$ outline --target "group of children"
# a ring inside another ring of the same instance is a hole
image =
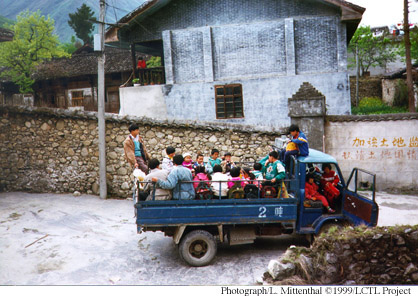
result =
[[[297,125],[291,125],[289,129],[290,137],[286,146],[280,153],[272,151],[259,162],[254,163],[253,168],[241,168],[233,162],[231,153],[225,153],[221,159],[219,155],[219,150],[213,148],[206,164],[202,153],[198,153],[194,162],[191,154],[176,155],[175,148],[170,146],[166,148],[166,155],[163,159],[160,167],[160,162],[156,159],[149,159],[148,155],[142,140],[139,136],[139,128],[136,124],[129,127],[130,134],[124,142],[125,154],[128,161],[145,172],[146,176],[145,181],[157,182],[155,196],[156,200],[169,199],[194,199],[199,192],[201,183],[208,187],[214,196],[228,197],[231,190],[237,187],[245,189],[255,185],[259,188],[269,188],[274,194],[268,197],[282,196],[275,193],[286,189],[282,181],[286,175],[285,166],[289,166],[291,156],[309,156],[309,146],[306,137]],[[320,182],[324,196],[318,192],[319,187],[314,181],[314,176],[308,175],[306,179],[305,190],[305,197],[310,200],[320,200],[330,213],[335,212],[332,208],[334,201],[340,194],[336,186],[339,181],[338,175],[332,170],[330,165],[324,164],[322,177]],[[148,167],[145,165],[148,158]],[[145,188],[150,190],[151,185]],[[264,197],[269,196],[266,192]]]
[[[241,168],[233,162],[231,153],[227,152],[220,158],[218,149],[212,149],[208,162],[204,162],[204,157],[202,153],[198,153],[194,162],[190,153],[185,153],[182,155],[177,155],[174,147],[170,146],[166,148],[166,155],[163,159],[162,164],[162,169],[159,171],[159,161],[153,158],[149,162],[151,170],[144,181],[150,181],[157,182],[157,188],[162,189],[173,189],[172,196],[173,199],[185,199],[202,198],[201,194],[211,191],[212,196],[225,198],[230,197],[230,192],[236,188],[244,189],[248,184],[255,185],[259,188],[265,185],[264,181],[269,181],[269,186],[278,187],[281,185],[281,181],[285,176],[285,172],[284,167],[280,161],[278,152],[273,151],[259,162],[254,164],[253,168]],[[157,199],[169,199],[169,193],[160,191],[155,193]],[[161,171],[165,171],[166,175],[162,174]],[[193,182],[183,182],[185,181],[195,181]],[[145,188],[150,189],[150,185]],[[157,161],[158,166],[154,165]],[[177,183],[184,183],[180,185]]]
[[[327,209],[329,213],[333,213],[336,211],[331,207],[334,207],[336,199],[340,193],[336,187],[340,180],[337,174],[332,169],[330,164],[323,164],[322,167],[323,173],[321,174],[319,183],[320,183],[323,194],[319,193],[320,188],[315,182],[315,174],[308,174],[306,178],[305,189],[305,197],[309,200],[319,200]]]

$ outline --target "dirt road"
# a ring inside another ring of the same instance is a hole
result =
[[[278,257],[291,245],[307,245],[301,236],[284,236],[278,239],[257,240],[255,244],[229,247],[220,246],[218,253],[212,265],[199,268],[188,267],[179,257],[173,241],[161,233],[147,233],[137,235],[132,201],[122,200],[102,200],[95,196],[88,195],[77,197],[70,195],[15,193],[0,193],[0,285],[106,285],[110,284],[125,285],[255,285],[265,271],[270,260]],[[380,206],[379,225],[418,224],[418,196],[378,194],[377,199]]]

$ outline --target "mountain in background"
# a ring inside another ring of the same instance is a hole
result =
[[[13,24],[14,22],[11,20],[5,17],[0,15],[0,27],[2,28],[6,28],[8,26]]]
[[[35,11],[39,9],[44,16],[50,15],[51,18],[55,20],[55,34],[57,34],[62,42],[70,42],[71,36],[75,36],[75,33],[72,28],[68,25],[69,13],[75,13],[78,8],[84,3],[92,8],[97,19],[99,19],[99,0],[39,0],[35,1],[21,0],[0,0],[0,14],[4,17],[15,22],[17,14],[27,9],[31,11]],[[145,2],[145,0],[106,0],[107,6],[105,23],[114,23],[121,18]],[[5,19],[0,17],[0,27],[2,22]],[[94,32],[97,33],[97,27]]]

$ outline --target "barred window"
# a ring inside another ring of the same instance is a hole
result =
[[[83,106],[84,94],[84,92],[82,91],[73,91],[72,90],[71,95],[72,106]]]
[[[229,85],[221,85],[215,86],[216,110],[216,115],[217,119],[240,118],[244,117],[243,109],[242,84],[231,84]]]

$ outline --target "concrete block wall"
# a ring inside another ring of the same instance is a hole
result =
[[[195,1],[197,0],[174,0],[154,14],[147,17],[138,24],[130,34],[129,37],[134,42],[162,39],[161,32],[168,30],[175,30],[208,26],[216,26],[243,23],[271,21],[283,18],[302,16],[335,16],[340,14],[338,9],[329,5],[323,4],[318,1],[312,0],[225,0],[222,1],[216,0]]]
[[[272,75],[270,74],[282,75],[286,75],[286,58],[284,20],[275,22],[257,23],[217,27],[213,27],[212,31],[213,45],[213,60],[214,76],[215,80],[220,80],[237,77],[250,77]]]
[[[171,63],[166,72],[168,83],[184,83],[202,81],[221,81],[227,79],[246,79],[260,77],[318,73],[341,72],[346,71],[346,60],[342,52],[346,51],[345,43],[339,42],[341,34],[345,30],[336,16],[329,17],[319,16],[300,19],[288,18],[274,21],[223,26],[214,26],[189,29],[165,31],[163,35],[164,48],[171,48],[165,51],[165,64]],[[213,71],[213,75],[204,75],[209,69]]]
[[[299,74],[321,72],[338,72],[338,53],[337,30],[338,22],[337,18],[321,17],[316,17],[314,18],[310,18],[295,20],[295,45],[296,67],[296,73]]]
[[[365,116],[336,116],[327,117],[328,121],[325,126],[325,151],[336,158],[343,172],[344,177],[347,179],[353,168],[358,167],[377,173],[377,190],[411,190],[416,191],[418,187],[418,116],[415,114],[389,114],[387,115]]]

